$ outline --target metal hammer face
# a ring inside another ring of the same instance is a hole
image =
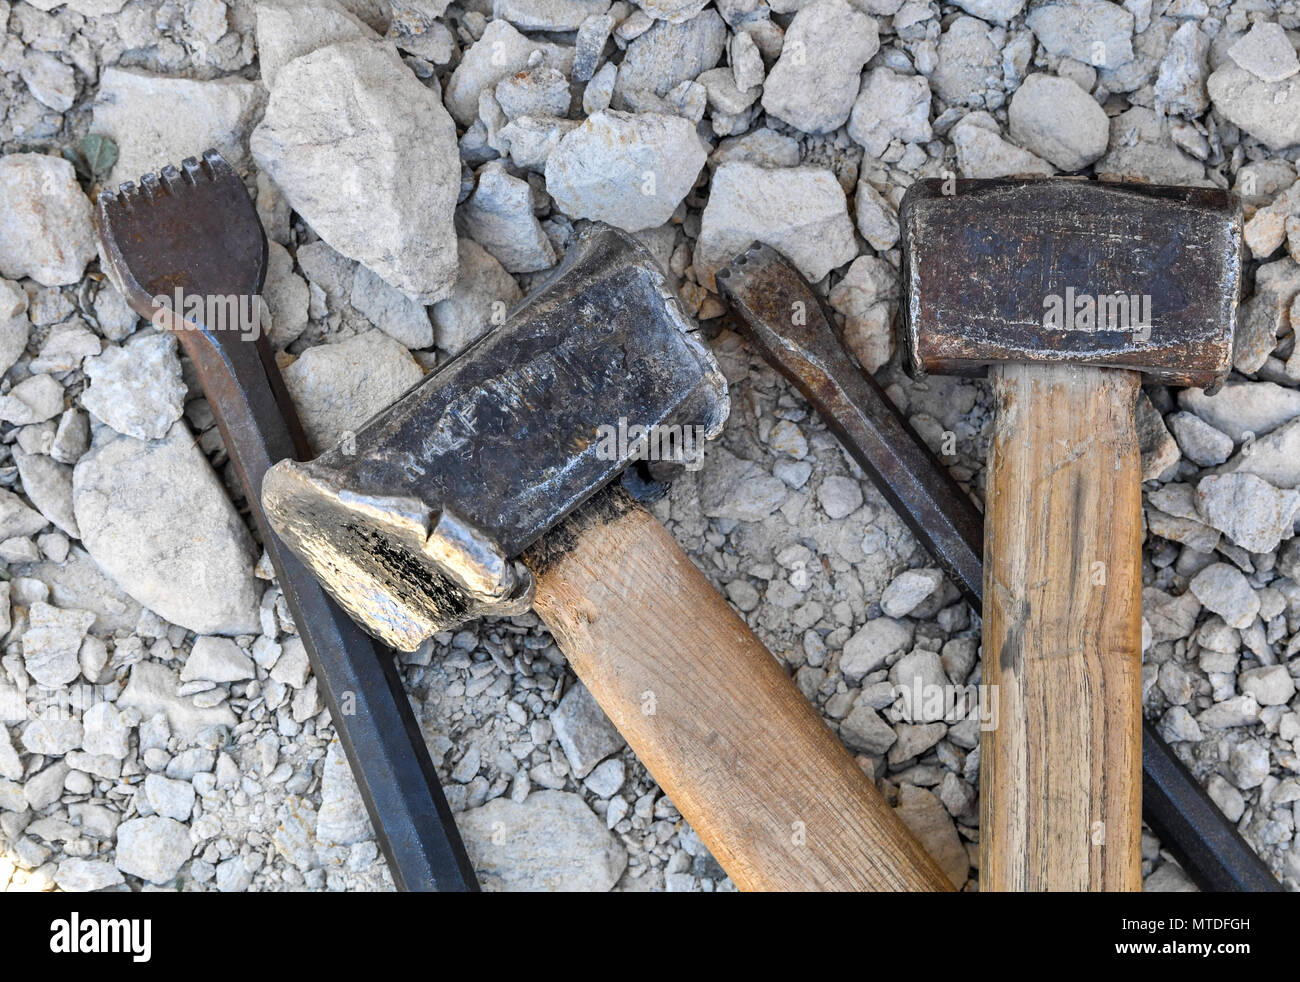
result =
[[[268,472],[261,491],[265,510],[278,535],[313,570],[332,596],[370,632],[394,648],[411,651],[433,634],[479,615],[519,613],[531,605],[532,577],[516,571],[514,558],[609,481],[640,451],[636,440],[610,438],[642,426],[657,433],[710,439],[719,433],[729,410],[725,380],[649,253],[628,235],[606,225],[585,228],[561,265],[495,330],[410,390],[400,401],[367,423],[355,438],[306,463],[283,461]]]
[[[1217,388],[1230,368],[1234,322],[1241,281],[1241,213],[1234,196],[1222,190],[1050,179],[1015,181],[996,180],[918,181],[906,194],[900,210],[905,294],[904,357],[911,373],[981,374],[987,365],[998,362],[1067,363],[1136,370],[1165,383]]]

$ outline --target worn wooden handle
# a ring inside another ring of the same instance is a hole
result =
[[[583,508],[524,557],[539,579],[535,608],[549,626],[576,673],[716,859],[742,890],[951,890],[949,882],[765,648],[655,519],[621,493],[606,493]]]
[[[982,682],[996,686],[997,725],[984,733],[981,756],[981,890],[1140,890],[1141,683],[1140,463],[1134,421],[1138,376],[1130,372],[1071,366],[1004,365],[991,371],[998,408],[987,479]]]

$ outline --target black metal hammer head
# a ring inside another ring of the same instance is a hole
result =
[[[519,612],[531,602],[531,579],[518,573],[512,560],[635,459],[668,447],[691,463],[725,422],[728,405],[725,381],[650,254],[630,236],[606,225],[585,228],[559,267],[501,325],[407,393],[399,402],[369,422],[355,437],[306,464],[285,461],[272,468],[263,483],[262,502],[276,532],[363,627],[392,647],[411,651],[429,636],[477,615]]]
[[[1007,361],[1079,364],[1137,370],[1169,384],[1216,387],[1229,371],[1242,268],[1242,218],[1235,196],[1220,190],[1058,179],[1038,180],[924,180],[910,187],[900,209],[905,300],[904,334],[905,362],[912,373],[979,374],[991,363]]]

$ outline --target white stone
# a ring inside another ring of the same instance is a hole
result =
[[[1209,104],[1204,82],[1208,73],[1208,57],[1211,39],[1201,31],[1197,22],[1188,20],[1178,29],[1170,40],[1156,80],[1154,92],[1157,110],[1167,115],[1182,115],[1193,119],[1202,114]]]
[[[908,614],[917,606],[933,594],[943,580],[942,573],[934,569],[905,570],[887,586],[881,597],[881,608],[888,617],[900,618]]]
[[[496,258],[511,272],[531,272],[549,268],[559,257],[534,214],[532,190],[527,182],[509,174],[502,164],[494,162],[484,166],[480,172],[476,190],[458,211],[458,223],[464,233],[475,240]]]
[[[1239,472],[1204,476],[1197,486],[1196,507],[1206,523],[1222,532],[1237,545],[1252,552],[1264,553],[1273,552],[1283,538],[1290,538],[1294,533],[1294,523],[1300,507],[1300,492],[1275,488],[1254,474]]]
[[[126,593],[167,620],[203,634],[238,634],[259,632],[258,601],[262,590],[252,574],[258,556],[246,526],[232,505],[220,481],[183,423],[178,421],[163,439],[146,442],[122,435],[102,443],[81,459],[74,471],[74,509],[84,545],[101,568],[111,576]]]
[[[331,45],[289,62],[280,71],[263,119],[250,140],[254,156],[294,208],[330,246],[347,257],[357,260],[415,301],[429,304],[448,295],[456,275],[454,208],[461,182],[455,127],[435,92],[421,84],[388,42],[352,41]]]
[[[1227,55],[1239,66],[1265,82],[1280,82],[1300,72],[1300,59],[1293,44],[1284,29],[1278,23],[1256,21],[1250,30],[1228,48]]]
[[[362,799],[340,743],[335,738],[328,746],[321,782],[321,805],[317,815],[316,836],[320,842],[329,845],[348,845],[373,838],[374,833]]]
[[[181,416],[187,392],[177,351],[178,346],[174,334],[153,333],[133,337],[121,346],[109,345],[97,356],[86,359],[85,370],[91,384],[82,392],[82,403],[95,417],[122,434],[143,440],[162,439]]]
[[[54,875],[54,882],[62,891],[75,893],[96,891],[123,884],[125,880],[120,870],[106,860],[90,860],[74,857],[62,859]]]
[[[118,827],[115,858],[117,867],[122,872],[156,884],[166,883],[174,878],[191,855],[193,849],[188,828],[173,819],[156,816],[134,819],[124,822]]]
[[[578,794],[545,789],[529,795],[521,804],[502,796],[457,816],[457,823],[485,891],[580,891],[607,892],[620,878],[627,863],[627,852]]]
[[[845,643],[840,664],[840,671],[849,682],[859,682],[865,676],[883,667],[890,656],[911,646],[915,626],[887,616],[870,620]]]
[[[376,39],[376,33],[344,6],[331,0],[277,0],[257,4],[255,8],[257,49],[262,80],[268,89],[273,87],[279,71],[287,62],[333,43],[352,40]]]
[[[854,260],[845,275],[828,294],[828,303],[845,318],[842,340],[867,371],[873,373],[887,363],[894,352],[895,340],[892,328],[895,302],[898,292],[898,273],[887,261],[876,257],[862,256]]]
[[[28,625],[23,635],[23,651],[24,667],[36,682],[47,688],[59,688],[73,681],[81,673],[77,655],[82,642],[94,619],[94,614],[84,610],[62,610],[41,601],[30,606]]]
[[[706,160],[706,150],[692,125],[681,117],[650,113],[630,114],[612,110],[592,115],[580,126],[566,134],[548,158],[545,172],[548,192],[567,217],[600,220],[631,232],[663,225],[691,189]]]
[[[848,119],[859,91],[861,68],[879,49],[877,24],[873,19],[855,10],[844,0],[815,0],[800,9],[787,29],[781,55],[764,82],[762,105],[766,112],[805,132],[822,133],[838,128]]]
[[[1249,627],[1253,622],[1260,606],[1259,600],[1242,573],[1234,566],[1222,562],[1209,565],[1196,574],[1189,583],[1189,590],[1206,608],[1220,615],[1229,626],[1240,628]]]
[[[207,636],[196,639],[180,673],[181,682],[204,680],[220,683],[239,681],[254,678],[254,666],[251,658],[231,638]]]
[[[1295,75],[1277,82],[1267,82],[1235,64],[1229,62],[1220,65],[1207,80],[1207,89],[1214,108],[1228,120],[1258,139],[1270,149],[1276,151],[1300,144],[1300,78]]]
[[[572,67],[573,48],[533,40],[522,34],[505,20],[498,19],[489,23],[481,38],[468,48],[446,85],[444,96],[447,109],[460,126],[467,127],[478,117],[480,92],[494,90],[500,80],[528,68],[533,52],[541,52],[541,64],[566,72]]]
[[[1051,176],[1056,173],[1052,165],[1030,152],[1005,141],[1000,135],[992,118],[983,113],[971,113],[951,129],[950,137],[956,150],[959,172],[966,178],[995,178],[1033,176]]]
[[[403,346],[380,331],[369,331],[338,343],[321,345],[308,349],[283,370],[283,376],[313,446],[320,452],[333,447],[348,435],[353,434],[371,417],[389,405],[423,377],[423,372]]]
[[[1109,119],[1093,97],[1070,80],[1044,74],[1035,74],[1026,78],[1012,98],[1008,111],[1009,133],[1013,141],[1064,171],[1080,171],[1106,153],[1109,136]]]
[[[58,157],[32,153],[18,153],[0,157],[0,275],[13,279],[29,276],[46,287],[79,282],[86,265],[96,252],[90,202],[81,191],[70,163]]]
[[[142,175],[214,148],[238,170],[248,163],[247,143],[248,133],[263,108],[265,92],[260,84],[234,76],[206,81],[159,75],[136,69],[109,67],[102,72],[96,93],[91,131],[112,138],[120,151],[108,183],[112,188],[125,181],[138,181]]]
[[[458,353],[497,324],[503,323],[507,312],[515,306],[522,297],[522,293],[514,279],[493,256],[471,239],[463,238],[458,243],[460,271],[456,284],[450,297],[434,305],[431,310],[437,346],[451,355]]]
[[[695,266],[703,285],[711,288],[715,271],[757,240],[785,254],[811,282],[819,281],[832,269],[851,261],[858,251],[844,193],[831,170],[813,167],[769,169],[738,160],[719,165],[714,174],[695,252]]]
[[[928,80],[923,75],[902,75],[883,65],[867,73],[849,119],[848,134],[873,157],[880,157],[894,138],[909,143],[925,143],[933,137],[930,121],[931,94]]]
[[[630,44],[619,67],[615,88],[615,108],[623,108],[617,100],[625,92],[640,91],[663,96],[682,82],[695,79],[700,73],[718,65],[726,45],[727,27],[716,10],[706,9],[697,16],[679,24],[658,21]]]
[[[1069,57],[1086,64],[1113,69],[1133,60],[1134,15],[1121,6],[1104,0],[1052,0],[1030,10],[1025,21],[1049,54],[1059,57]]]
[[[65,112],[71,108],[75,100],[77,89],[75,73],[72,67],[62,62],[54,54],[29,48],[23,57],[19,74],[35,98],[44,105],[58,112]]]

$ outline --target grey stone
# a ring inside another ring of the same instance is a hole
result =
[[[61,860],[54,875],[54,881],[61,890],[75,893],[97,891],[123,884],[125,880],[120,870],[106,860],[93,860],[71,857]]]
[[[578,682],[564,697],[549,718],[575,777],[582,780],[604,759],[624,746],[624,740],[586,688]]]
[[[881,608],[887,616],[897,618],[902,617],[910,613],[922,602],[932,595],[943,581],[943,573],[934,569],[905,570],[887,586],[881,596]]]
[[[591,115],[584,123],[564,136],[545,162],[547,189],[560,209],[569,217],[602,221],[632,232],[664,225],[691,189],[706,160],[706,150],[691,123],[681,117],[652,113],[631,114],[611,111]]]
[[[1197,486],[1197,507],[1206,523],[1222,532],[1236,544],[1253,552],[1273,552],[1283,538],[1289,538],[1293,535],[1296,516],[1300,508],[1300,491],[1277,489],[1253,474],[1244,473],[1204,476]]]
[[[1249,437],[1258,437],[1270,432],[1290,420],[1300,415],[1300,390],[1283,387],[1271,382],[1229,381],[1213,396],[1208,395],[1201,389],[1182,389],[1177,396],[1181,407],[1192,412],[1216,428],[1228,434],[1235,443],[1241,443]]]
[[[1113,69],[1133,60],[1134,15],[1123,7],[1105,0],[1055,0],[1033,8],[1026,17],[1026,23],[1049,54],[1059,57],[1069,57],[1086,64]]]
[[[61,113],[72,108],[77,94],[77,83],[73,68],[59,60],[54,54],[29,48],[24,55],[18,73],[29,90],[38,101],[49,108]]]
[[[1167,118],[1141,106],[1136,106],[1110,119],[1109,152],[1094,164],[1094,173],[1102,180],[1201,186],[1206,183],[1203,165],[1185,154],[1173,143]]]
[[[708,466],[701,472],[699,497],[701,511],[708,517],[730,519],[747,522],[759,522],[776,510],[786,499],[788,491],[783,482],[769,474],[752,461],[736,457],[720,446],[710,449]]]
[[[929,83],[923,75],[901,75],[882,65],[866,73],[847,125],[849,136],[864,147],[869,156],[880,157],[893,139],[908,143],[924,143],[933,138],[929,119],[931,99]]]
[[[261,590],[252,575],[257,556],[252,539],[218,479],[183,423],[176,423],[163,440],[146,442],[122,435],[101,444],[79,462],[73,474],[74,508],[84,545],[94,559],[128,594],[166,619],[200,633],[240,634],[258,631],[258,600]]]
[[[899,786],[899,804],[894,812],[919,840],[943,871],[955,888],[959,889],[965,884],[970,868],[969,857],[951,818],[941,802],[931,791],[904,783]]]
[[[129,742],[130,732],[140,716],[135,711],[119,709],[114,703],[98,702],[87,710],[83,717],[84,730],[82,748],[89,754],[123,760],[127,758],[130,752]]]
[[[370,418],[388,406],[423,377],[423,372],[404,346],[380,331],[369,331],[347,340],[309,348],[283,370],[284,380],[313,446],[319,451],[333,447],[360,428]]]
[[[831,475],[823,480],[817,491],[817,499],[822,508],[831,519],[837,520],[845,518],[862,506],[863,498],[860,484],[853,478],[842,475]]]
[[[196,639],[180,673],[181,682],[204,680],[220,683],[238,681],[254,678],[254,666],[251,658],[229,638],[207,636]]]
[[[193,786],[187,781],[173,780],[158,774],[150,774],[145,777],[142,789],[144,799],[156,815],[183,822],[189,820],[195,801],[195,792]]]
[[[1288,704],[1296,691],[1295,685],[1286,667],[1282,665],[1272,665],[1241,672],[1238,680],[1242,692],[1253,697],[1262,706],[1279,706]]]
[[[1262,743],[1255,741],[1243,741],[1232,748],[1229,754],[1228,764],[1238,788],[1248,789],[1260,786],[1269,775],[1270,769],[1268,748]]]
[[[1252,725],[1259,720],[1259,707],[1254,698],[1248,695],[1229,698],[1210,707],[1201,713],[1196,720],[1200,726],[1221,729]]]
[[[1044,74],[1034,74],[1025,79],[1012,98],[1008,111],[1009,131],[1012,140],[1064,171],[1080,171],[1106,153],[1109,136],[1109,119],[1095,99],[1071,80]]]
[[[577,30],[587,17],[604,14],[609,8],[610,0],[496,0],[493,4],[493,17],[508,21],[523,31],[552,31],[561,32]]]
[[[990,86],[999,84],[1001,80],[1000,53],[989,26],[977,18],[958,15],[939,39],[937,67],[930,73],[930,83],[939,97],[949,106],[964,105],[979,106],[984,104],[984,93]]]
[[[466,128],[478,117],[480,92],[494,90],[500,80],[528,68],[533,52],[540,52],[542,64],[567,72],[573,65],[573,48],[533,40],[522,34],[505,20],[498,19],[489,23],[479,40],[469,47],[447,83],[444,95],[446,106],[457,123]]]
[[[374,833],[360,794],[341,746],[336,738],[329,743],[321,783],[321,805],[317,815],[316,838],[323,844],[347,845],[373,838]]]
[[[890,656],[911,646],[915,628],[910,622],[903,622],[887,616],[870,620],[845,643],[840,663],[840,671],[849,682],[856,683],[867,675],[884,666]]]
[[[1256,272],[1254,295],[1240,308],[1233,346],[1233,365],[1241,373],[1252,374],[1261,369],[1276,346],[1278,337],[1290,328],[1290,307],[1300,293],[1300,265],[1288,257],[1260,266]]]
[[[354,40],[376,39],[377,33],[342,5],[329,0],[278,0],[256,4],[255,8],[257,48],[261,78],[268,89],[273,88],[280,69],[290,61],[333,43]]]
[[[839,724],[839,735],[844,744],[852,751],[874,755],[884,754],[897,740],[896,734],[871,706],[859,697],[850,714]]]
[[[621,760],[615,759],[607,759],[598,764],[584,780],[584,786],[599,797],[608,799],[620,790],[625,780],[625,766]]]
[[[514,279],[489,252],[472,239],[462,238],[458,243],[460,272],[451,296],[434,305],[431,312],[438,347],[453,355],[458,353],[496,324],[503,323],[507,312],[521,299],[522,293]]]
[[[533,212],[532,191],[527,182],[509,174],[501,164],[493,162],[485,166],[480,172],[476,190],[458,211],[458,224],[463,232],[486,249],[510,272],[531,272],[549,268],[557,261],[557,254]]]
[[[1053,176],[1056,170],[1050,164],[1028,151],[1013,145],[1002,138],[994,120],[985,113],[971,113],[951,129],[950,136],[956,152],[959,170],[964,177],[980,179],[1028,176]]]
[[[1218,774],[1213,774],[1209,777],[1206,790],[1210,797],[1218,806],[1228,820],[1235,823],[1240,820],[1245,810],[1245,802],[1239,791]]]
[[[1281,81],[1267,82],[1235,64],[1226,61],[1211,74],[1207,82],[1207,90],[1215,109],[1225,118],[1261,141],[1270,149],[1276,151],[1300,144],[1300,113],[1294,110],[1300,103],[1300,77],[1293,75]]]
[[[83,740],[83,725],[79,720],[68,718],[37,718],[29,722],[23,729],[21,736],[22,745],[27,752],[52,757],[63,756],[80,747]]]
[[[420,349],[431,347],[433,343],[433,328],[424,304],[410,298],[389,284],[365,266],[358,265],[354,277],[350,299],[352,305],[374,325],[407,348]]]
[[[877,24],[873,19],[855,10],[844,0],[814,0],[798,11],[786,32],[781,56],[768,74],[763,91],[762,106],[767,113],[805,132],[824,133],[842,126],[848,119],[859,91],[861,68],[879,49]]]
[[[1167,115],[1180,115],[1195,119],[1210,105],[1204,82],[1208,73],[1208,56],[1211,38],[1201,31],[1197,22],[1188,20],[1181,25],[1170,40],[1159,70],[1154,89],[1156,110]]]
[[[858,252],[844,192],[831,170],[812,167],[769,169],[741,161],[726,162],[715,170],[696,248],[695,265],[703,286],[713,286],[712,274],[756,240],[777,249],[793,262],[810,281],[819,281],[832,269],[851,261]]]
[[[1239,66],[1265,82],[1280,82],[1300,72],[1300,62],[1295,48],[1282,26],[1274,22],[1256,21],[1250,29],[1227,49],[1228,56]]]
[[[262,294],[271,322],[266,334],[275,350],[283,349],[302,334],[309,322],[309,289],[306,281],[293,270],[293,259],[282,245],[272,240],[268,240],[268,267]]]
[[[32,153],[0,155],[0,274],[13,280],[29,276],[46,287],[79,282],[86,265],[96,252],[90,202],[79,188],[72,165],[59,157]]]
[[[138,710],[142,718],[151,718],[160,713],[165,715],[168,724],[173,733],[187,742],[196,738],[204,729],[215,726],[233,727],[237,720],[228,705],[206,708],[196,706],[193,699],[179,694],[181,684],[175,672],[160,664],[152,662],[140,662],[132,666],[127,684],[116,704],[121,708]]]
[[[1186,411],[1172,414],[1166,421],[1183,455],[1200,466],[1212,466],[1226,462],[1233,449],[1233,441],[1228,435],[1210,425],[1194,414]]]
[[[206,80],[160,75],[134,68],[108,67],[99,75],[91,131],[110,137],[118,145],[118,158],[107,183],[112,188],[125,181],[138,181],[142,175],[214,147],[238,170],[248,163],[248,133],[263,108],[266,94],[259,83],[235,76]]]
[[[42,454],[29,454],[14,446],[12,453],[26,494],[48,520],[70,536],[81,537],[73,510],[72,479],[72,468]]]
[[[41,601],[30,606],[28,626],[23,635],[23,657],[26,670],[39,684],[48,688],[59,688],[73,681],[81,673],[77,655],[82,642],[94,619],[94,614],[80,610],[61,610]]]
[[[829,291],[828,300],[833,309],[844,317],[842,341],[868,372],[874,373],[889,361],[895,351],[894,313],[898,291],[898,272],[885,260],[876,257],[860,256],[851,265],[843,278]]]
[[[166,883],[174,878],[191,855],[192,847],[188,828],[173,819],[156,816],[134,819],[124,822],[118,827],[115,858],[117,868],[124,873],[158,884]]]
[[[64,410],[64,389],[52,376],[42,374],[31,376],[13,385],[8,394],[0,397],[0,420],[20,425],[39,423],[52,418]]]
[[[94,416],[120,433],[141,440],[154,440],[164,437],[181,416],[187,393],[177,352],[177,342],[174,334],[154,333],[134,337],[121,346],[108,346],[97,356],[86,359],[85,370],[92,383],[82,394],[82,403]]]
[[[659,20],[630,44],[619,67],[615,87],[616,108],[620,95],[630,91],[647,91],[662,97],[682,82],[692,80],[702,72],[717,65],[724,51],[727,35],[726,25],[715,9],[706,9],[697,16],[678,24]]]
[[[1226,563],[1213,563],[1196,574],[1189,583],[1189,590],[1205,607],[1221,616],[1228,625],[1238,628],[1249,627],[1259,610],[1259,599],[1239,569]]]
[[[483,888],[490,891],[610,891],[627,865],[627,854],[614,835],[577,794],[544,789],[529,795],[521,804],[503,796],[460,814],[457,822]]]
[[[453,210],[461,186],[455,126],[435,93],[420,83],[387,41],[352,41],[330,45],[287,63],[279,72],[264,117],[250,140],[258,164],[283,192],[290,205],[338,252],[363,264],[412,299],[427,304],[447,296],[457,275]]]

